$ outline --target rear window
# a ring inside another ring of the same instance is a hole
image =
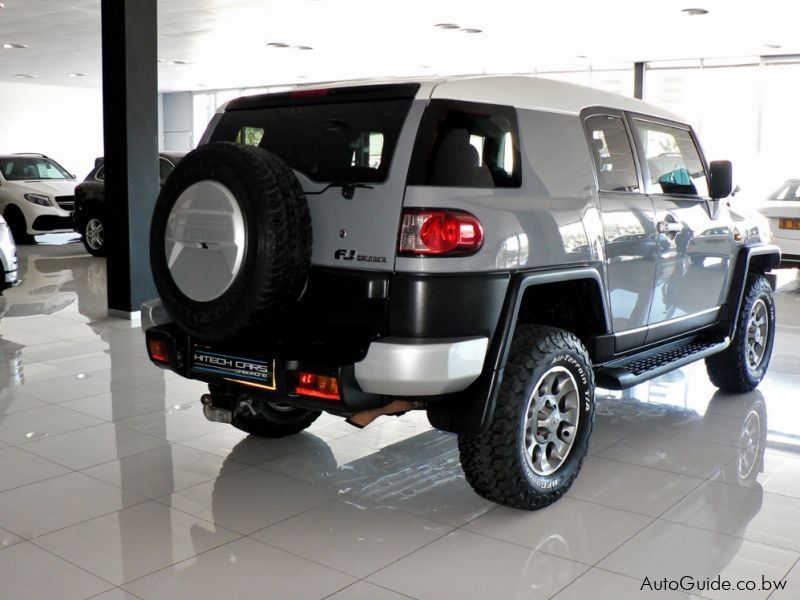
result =
[[[491,188],[500,187],[519,187],[521,183],[519,146],[516,113],[512,107],[444,100],[435,100],[430,102],[419,129],[409,174],[409,185]]]
[[[290,166],[316,182],[355,183],[363,182],[380,183],[386,180],[398,139],[412,102],[411,98],[383,99],[311,103],[307,102],[291,105],[241,109],[225,112],[211,137],[211,141],[229,141],[261,147],[280,157]]]

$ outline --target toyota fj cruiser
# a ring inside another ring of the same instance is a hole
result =
[[[363,426],[380,414],[424,409],[435,428],[457,433],[463,471],[477,493],[496,502],[523,509],[538,509],[560,498],[575,480],[586,454],[593,423],[595,386],[621,390],[703,358],[713,384],[729,392],[752,391],[766,374],[775,333],[774,278],[766,272],[779,264],[780,254],[761,225],[731,210],[724,199],[731,193],[731,163],[706,162],[692,127],[665,111],[636,100],[568,84],[525,77],[473,77],[431,81],[332,86],[235,99],[214,116],[199,146],[177,166],[159,195],[151,226],[151,264],[160,299],[142,306],[150,360],[185,377],[208,382],[210,392],[202,398],[206,416],[260,436],[278,437],[301,432],[324,410]]]

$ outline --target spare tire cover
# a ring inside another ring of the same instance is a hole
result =
[[[188,154],[177,166],[163,187],[155,207],[150,234],[150,258],[154,280],[164,306],[174,321],[192,336],[208,340],[224,339],[256,325],[279,319],[282,311],[297,301],[306,283],[310,266],[312,240],[310,214],[305,196],[292,170],[280,159],[262,149],[228,142],[206,144]]]

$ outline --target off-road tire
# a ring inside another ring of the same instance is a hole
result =
[[[282,411],[277,410],[265,404],[259,408],[259,415],[249,415],[235,414],[232,420],[233,426],[249,434],[269,438],[280,438],[296,434],[306,429],[320,416],[321,412],[297,408],[293,408]]]
[[[594,377],[588,353],[579,339],[571,333],[554,327],[519,324],[512,342],[492,421],[485,431],[478,435],[459,435],[459,447],[462,465],[467,481],[478,494],[491,501],[519,509],[534,510],[542,508],[559,499],[570,487],[578,474],[587,451],[594,418]],[[541,379],[555,367],[562,367],[572,375],[577,386],[579,419],[571,449],[561,465],[554,473],[544,476],[536,474],[526,458],[525,426],[528,403]]]
[[[306,283],[310,269],[312,237],[310,216],[305,196],[291,169],[279,158],[262,149],[228,142],[217,142],[204,145],[187,155],[176,167],[162,189],[156,205],[151,230],[150,247],[153,276],[161,299],[168,313],[179,326],[193,336],[205,340],[219,340],[261,325],[280,326],[284,312],[297,301]],[[174,280],[167,263],[165,237],[170,213],[182,192],[192,185],[202,181],[212,181],[222,184],[231,192],[243,216],[245,234],[244,253],[241,266],[229,287],[217,297],[207,301],[193,300],[183,293]]]
[[[770,284],[763,275],[754,274],[748,277],[738,317],[733,340],[727,349],[706,359],[706,368],[711,382],[722,391],[734,393],[742,393],[754,390],[766,374],[769,364],[775,336],[775,304]],[[768,330],[763,357],[755,370],[750,365],[748,359],[748,329],[751,312],[760,300],[766,305]]]
[[[11,204],[4,212],[3,216],[9,227],[15,242],[18,245],[26,245],[35,243],[35,237],[27,233],[27,225],[24,215],[20,209]]]

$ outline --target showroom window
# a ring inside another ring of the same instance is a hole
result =
[[[615,116],[597,115],[586,118],[586,126],[591,145],[592,155],[595,163],[600,191],[611,192],[639,192],[639,184],[630,140],[622,118]]]
[[[429,104],[420,126],[415,145],[409,176],[409,185],[488,188],[499,187],[519,187],[521,183],[520,164],[516,115],[512,107],[450,101],[434,100]]]
[[[708,189],[705,168],[690,131],[685,129],[639,119],[635,119],[634,123],[647,163],[649,174],[646,193],[708,196]]]

